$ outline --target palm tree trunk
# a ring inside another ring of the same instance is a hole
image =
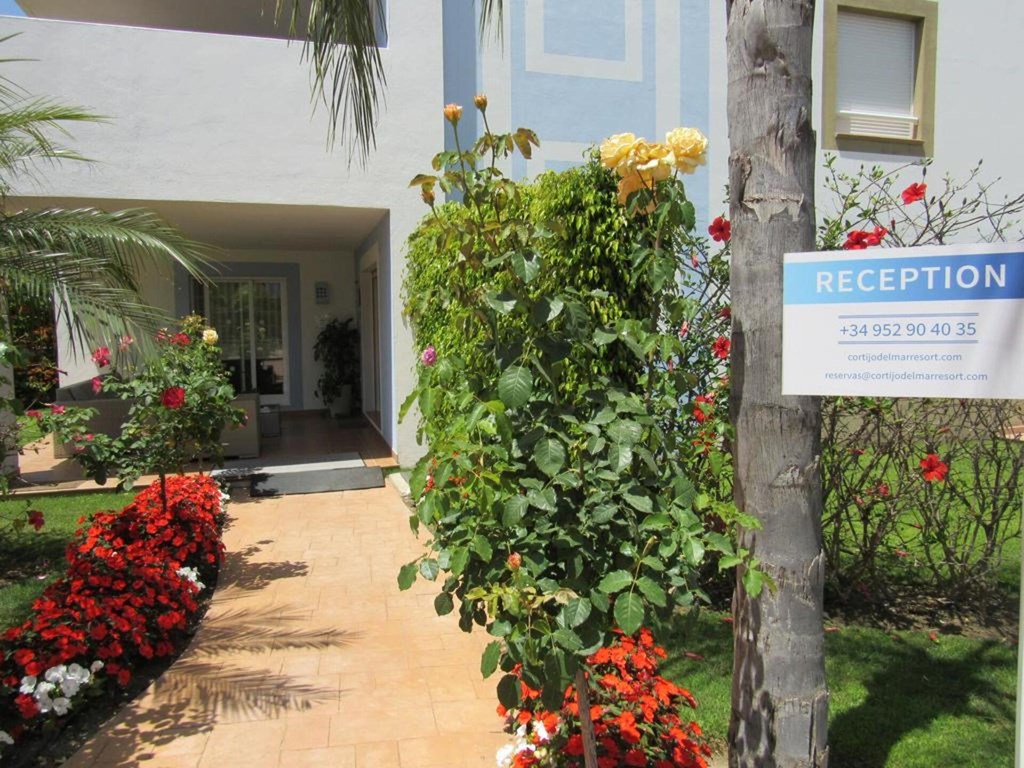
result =
[[[824,559],[821,535],[821,486],[819,469],[820,407],[816,397],[781,397],[782,253],[814,249],[814,183],[815,139],[811,124],[811,58],[814,0],[728,0],[728,120],[730,136],[730,209],[732,221],[732,415],[735,426],[735,499],[740,510],[759,519],[762,529],[740,531],[740,546],[750,550],[778,587],[755,596],[746,591],[740,570],[734,595],[734,659],[730,732],[730,768],[827,766],[827,691],[825,682],[822,627]]]

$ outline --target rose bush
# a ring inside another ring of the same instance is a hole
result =
[[[518,707],[522,682],[539,693],[548,707],[558,708],[582,661],[613,639],[613,626],[631,633],[702,597],[696,574],[712,551],[734,559],[748,557],[749,587],[756,592],[763,577],[747,554],[734,552],[729,537],[710,523],[713,500],[694,486],[686,461],[703,450],[694,443],[699,424],[692,416],[695,398],[719,386],[725,371],[711,344],[728,333],[726,306],[702,302],[687,286],[699,270],[724,270],[724,263],[704,254],[702,240],[693,236],[694,212],[677,173],[703,158],[703,144],[692,140],[678,160],[670,146],[617,136],[602,148],[605,166],[594,163],[573,179],[597,178],[592,194],[612,210],[624,264],[615,284],[578,280],[570,263],[556,277],[551,267],[572,218],[546,217],[529,205],[522,188],[501,174],[498,161],[517,149],[528,157],[537,138],[524,128],[508,136],[486,131],[471,150],[440,153],[434,160],[435,173],[416,176],[455,279],[439,282],[449,324],[473,341],[466,356],[417,333],[417,348],[432,353],[420,359],[417,385],[402,411],[418,406],[430,451],[412,472],[411,485],[417,504],[412,527],[426,526],[432,535],[430,553],[402,568],[399,583],[408,588],[418,576],[440,582],[435,607],[442,614],[458,610],[463,629],[481,626],[494,637],[481,660],[484,675],[503,669],[498,694],[505,707]],[[643,300],[621,302],[613,316],[601,311],[604,298],[628,293]],[[463,202],[437,207],[432,191],[461,192]],[[625,206],[616,201],[626,187]],[[694,335],[679,333],[689,323]]]
[[[221,363],[216,331],[206,327],[202,318],[194,315],[184,318],[179,332],[160,331],[156,338],[158,354],[140,366],[134,365],[125,353],[117,368],[104,378],[94,380],[94,388],[132,402],[129,414],[120,434],[113,437],[89,433],[87,424],[94,411],[56,405],[38,413],[43,429],[54,432],[57,439],[75,445],[73,456],[91,477],[102,483],[114,474],[126,489],[142,474],[155,473],[163,476],[172,472],[181,473],[191,461],[207,461],[216,466],[224,462],[220,434],[225,427],[234,428],[244,423],[245,413],[231,404],[235,394]],[[110,366],[110,349],[101,346],[92,356],[98,365]],[[131,345],[131,339],[123,339],[118,349],[124,354]]]

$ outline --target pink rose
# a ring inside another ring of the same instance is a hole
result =
[[[431,345],[424,349],[421,355],[421,361],[424,367],[432,367],[436,362],[437,358],[436,349]]]

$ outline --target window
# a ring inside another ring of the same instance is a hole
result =
[[[937,21],[937,4],[931,0],[828,0],[825,9],[822,145],[826,148],[910,155],[931,155],[934,132],[934,109]]]

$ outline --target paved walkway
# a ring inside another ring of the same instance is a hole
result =
[[[496,749],[507,741],[496,713],[495,677],[483,682],[478,668],[486,637],[461,633],[454,615],[437,618],[432,607],[435,585],[421,580],[407,593],[397,590],[398,567],[422,551],[408,528],[408,511],[391,486],[379,489],[232,502],[225,537],[228,554],[211,607],[191,646],[165,674],[64,765],[70,768],[135,765],[165,768],[200,768],[229,766],[299,768],[465,768],[494,765]]]

